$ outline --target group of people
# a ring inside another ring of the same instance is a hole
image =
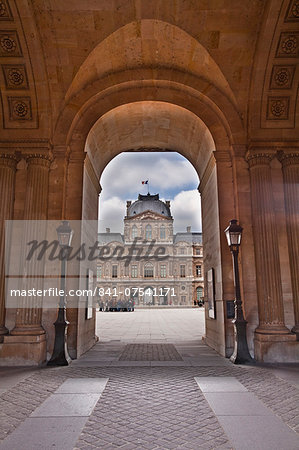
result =
[[[126,300],[116,299],[110,299],[108,300],[99,302],[99,309],[100,311],[111,312],[130,312],[134,311],[134,301],[131,299]]]

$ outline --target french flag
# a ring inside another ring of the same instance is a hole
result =
[[[142,181],[142,185],[148,184],[148,180],[144,180],[146,181]]]

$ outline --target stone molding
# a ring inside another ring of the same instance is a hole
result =
[[[84,162],[84,166],[86,170],[88,175],[89,175],[90,179],[98,194],[101,192],[101,188],[100,184],[99,179],[95,171],[92,163],[88,155],[87,154]]]
[[[225,150],[217,150],[213,152],[214,156],[215,159],[217,163],[220,162],[231,162],[231,155],[229,151]]]
[[[212,171],[216,164],[216,162],[214,154],[212,154],[208,162],[200,182],[198,189],[200,193],[201,194],[202,194],[204,190],[212,172]]]

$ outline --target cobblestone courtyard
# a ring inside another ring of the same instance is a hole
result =
[[[66,368],[25,369],[21,368],[1,368],[0,449],[18,450],[25,449],[131,449],[299,449],[299,398],[298,367],[256,367],[235,366],[205,345],[201,338],[204,332],[203,311],[198,309],[170,310],[139,310],[132,313],[98,313],[98,334],[101,340],[91,350]]]

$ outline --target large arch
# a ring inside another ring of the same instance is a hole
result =
[[[233,346],[233,327],[226,319],[223,298],[233,298],[233,281],[230,255],[222,232],[231,218],[238,215],[241,221],[243,207],[248,217],[248,205],[238,205],[238,201],[228,202],[239,195],[232,165],[236,147],[240,155],[244,155],[245,132],[235,98],[224,76],[205,48],[190,36],[177,27],[160,21],[145,20],[140,23],[131,23],[113,33],[95,48],[80,67],[65,98],[65,104],[57,123],[54,138],[54,155],[56,148],[67,155],[68,161],[64,198],[61,207],[63,216],[70,219],[96,219],[98,187],[101,172],[110,160],[120,152],[135,149],[179,151],[193,164],[201,180],[200,187],[202,198],[204,242],[207,264],[216,267],[217,321],[210,321],[207,327],[207,342],[224,355],[230,354]],[[252,331],[257,325],[256,303],[247,313],[252,316],[251,332],[251,347],[253,344]],[[147,41],[160,39],[158,54],[154,46],[147,46]],[[107,56],[108,48],[110,56],[110,67],[100,64]],[[86,349],[75,343],[77,355]],[[73,334],[78,327],[79,319],[74,318]],[[127,58],[123,58],[129,43],[131,51]],[[149,120],[148,134],[141,132]],[[76,331],[77,339],[80,334],[86,334],[86,330]],[[171,124],[162,131],[167,119]],[[248,177],[243,163],[243,176]],[[250,285],[250,274],[245,274]],[[125,139],[125,134],[130,134],[130,139]]]

